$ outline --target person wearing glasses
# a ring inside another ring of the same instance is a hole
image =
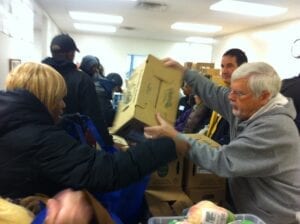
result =
[[[250,63],[244,63],[232,73],[230,88],[218,86],[195,71],[187,70],[177,62],[171,59],[165,59],[165,65],[179,69],[183,75],[183,79],[192,87],[195,94],[199,95],[205,104],[222,115],[230,123],[230,142],[226,145],[221,145],[217,150],[204,143],[200,143],[178,132],[157,114],[159,125],[145,128],[145,136],[159,137],[164,136],[174,137],[185,140],[192,146],[187,155],[194,163],[222,177],[228,178],[229,189],[232,197],[236,213],[250,213],[259,217],[267,223],[277,224],[286,223],[296,223],[296,212],[300,210],[300,144],[298,131],[294,121],[296,111],[292,101],[280,94],[281,81],[276,71],[268,64],[262,62]]]

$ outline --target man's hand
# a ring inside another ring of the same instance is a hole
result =
[[[159,113],[157,113],[156,117],[159,124],[160,125],[149,127],[145,127],[144,130],[144,134],[146,138],[152,138],[165,137],[163,136],[172,138],[176,146],[176,150],[178,155],[182,155],[181,156],[186,154],[190,148],[190,147],[189,143],[185,141],[178,138],[177,139],[178,132],[173,126],[168,123],[161,117]]]
[[[145,127],[144,129],[144,133],[146,138],[153,138],[164,137],[168,137],[175,138],[178,133],[173,126],[168,123],[161,117],[159,113],[156,114],[156,118],[157,120],[159,125],[150,127]]]
[[[185,68],[178,62],[170,58],[169,58],[162,59],[163,62],[165,66],[169,67],[174,68],[182,72],[182,76],[183,75],[186,69],[187,68]]]

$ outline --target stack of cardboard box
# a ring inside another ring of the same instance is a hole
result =
[[[209,63],[201,62],[195,63],[191,62],[187,62],[183,65],[187,68],[198,71],[199,72],[204,75],[208,76],[212,81],[219,85],[224,85],[224,83],[220,75],[220,69],[218,69],[214,68],[214,63]]]
[[[193,205],[192,201],[185,193],[182,188],[183,164],[184,158],[180,156],[177,160],[170,163],[165,166],[160,168],[155,172],[151,175],[147,190],[146,189],[145,196],[149,210],[152,216],[177,216],[182,214],[183,209],[187,208]]]

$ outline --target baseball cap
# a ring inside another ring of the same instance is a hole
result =
[[[76,45],[75,41],[67,34],[61,34],[54,37],[51,42],[50,48],[51,52],[62,52],[62,53],[71,51],[75,51],[80,52]]]

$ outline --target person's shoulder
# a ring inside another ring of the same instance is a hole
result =
[[[285,84],[297,82],[300,82],[300,74],[297,76],[296,76],[288,78],[283,79],[282,82],[283,86]]]
[[[297,77],[287,78],[282,80],[281,92],[280,90],[280,92],[287,96],[292,92],[298,92],[298,85],[300,85],[300,76],[295,76]]]
[[[72,72],[72,74],[74,77],[75,79],[75,77],[79,80],[83,82],[89,83],[93,83],[93,80],[88,74],[81,70],[76,68],[76,70],[75,68]]]

